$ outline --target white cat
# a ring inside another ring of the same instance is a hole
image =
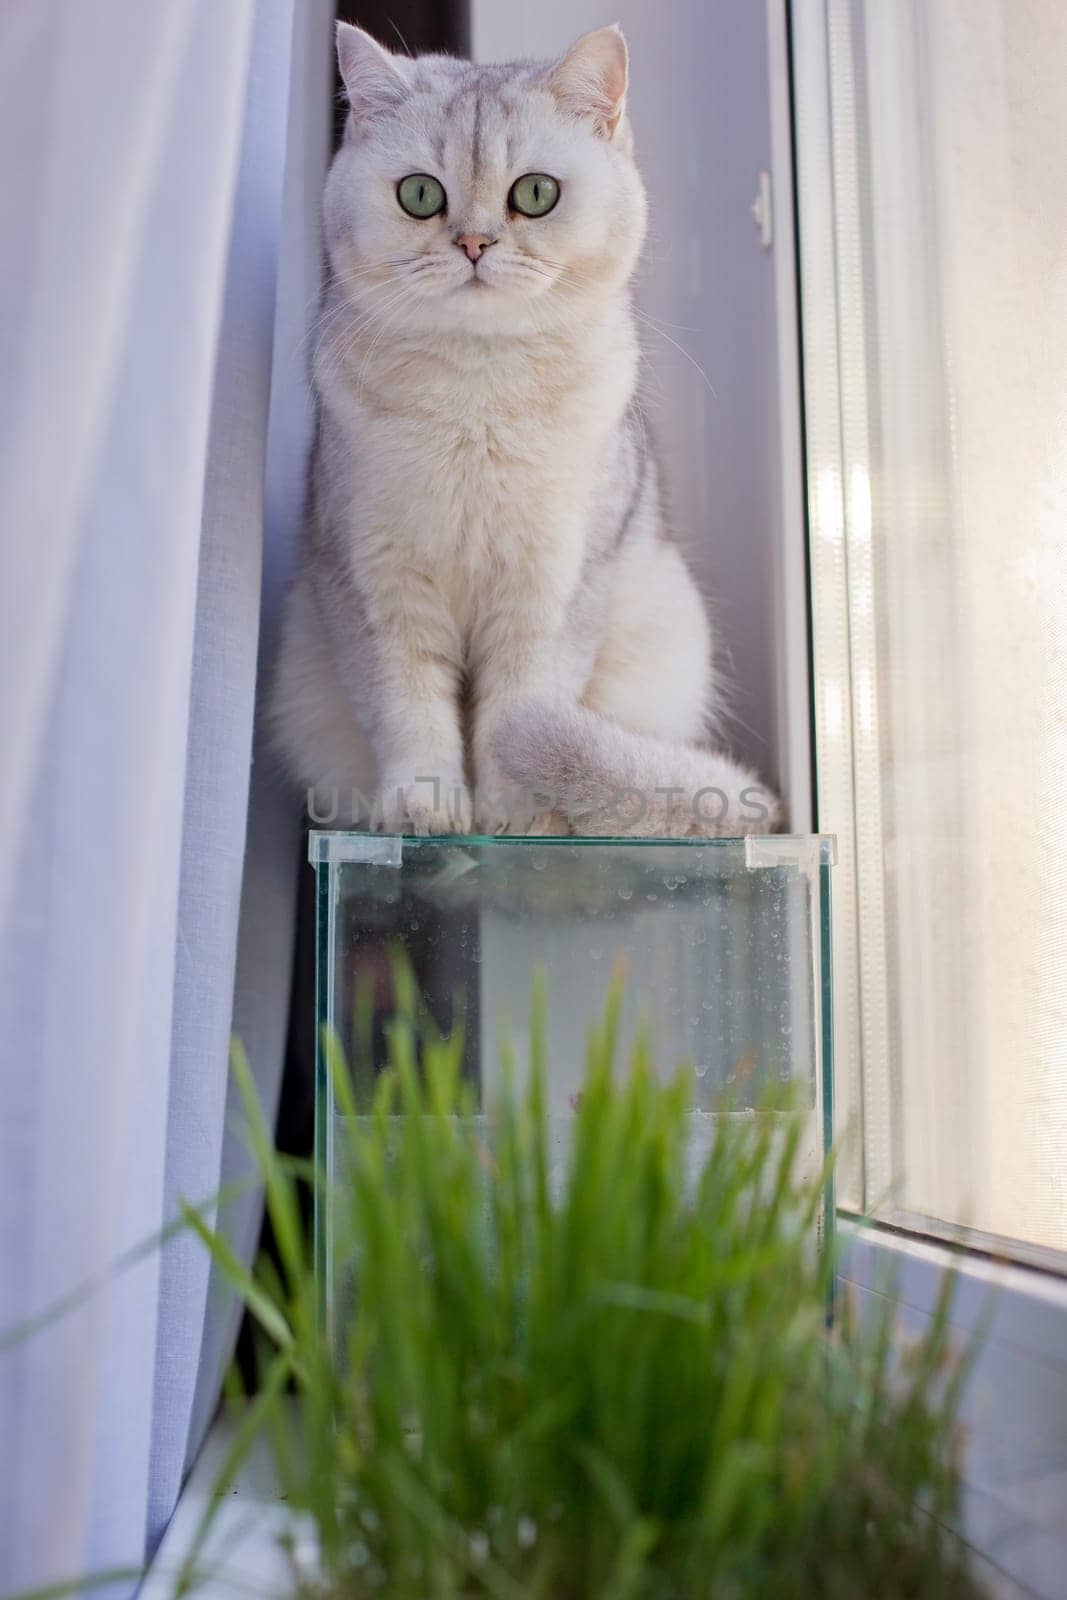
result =
[[[657,473],[635,399],[640,362],[629,285],[645,233],[646,203],[626,114],[627,46],[616,27],[587,34],[557,63],[482,67],[447,57],[396,58],[355,27],[338,25],[338,51],[351,110],[326,186],[324,213],[329,272],[313,367],[319,414],[302,559],[289,597],[272,711],[279,739],[319,821],[372,822],[393,832],[530,831],[557,827],[564,807],[576,832],[662,834],[761,832],[777,822],[777,803],[751,772],[701,748],[717,708],[708,615],[684,559],[664,528]],[[541,791],[535,801],[509,792],[509,783]]]

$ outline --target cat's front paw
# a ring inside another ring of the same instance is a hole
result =
[[[566,821],[553,811],[549,798],[512,782],[498,769],[483,762],[474,797],[474,820],[476,832],[483,835],[548,836],[569,832]]]
[[[446,778],[396,777],[382,785],[378,814],[380,831],[391,834],[430,835],[466,834],[471,831],[473,812],[471,797],[461,775],[452,775]]]
[[[476,833],[487,836],[546,837],[569,835],[571,831],[566,817],[561,813],[545,808],[532,807],[520,799],[513,804],[498,800],[479,800],[474,809],[474,824]]]
[[[483,836],[520,835],[525,832],[522,809],[516,807],[511,796],[503,791],[486,792],[479,788],[474,799],[474,825],[476,833]]]

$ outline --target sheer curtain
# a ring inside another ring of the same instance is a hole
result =
[[[995,1236],[1011,1254],[1035,1253],[1062,1269],[1067,1240],[1067,910],[1056,870],[1067,759],[1067,99],[1067,12],[1059,0],[810,0],[797,11],[800,220],[809,445],[821,824],[843,835],[843,871],[836,882],[838,1039],[852,1111],[862,1123],[862,1171],[846,1166],[846,1198],[904,1226],[965,1237]]]
[[[313,310],[318,202],[330,117],[329,5],[276,0],[179,0],[160,8],[132,0],[70,0],[45,7],[17,3],[0,13],[0,710],[0,1331],[35,1316],[90,1278],[99,1286],[65,1315],[0,1353],[0,1593],[141,1562],[165,1524],[213,1403],[233,1315],[210,1289],[204,1257],[182,1241],[115,1274],[113,1264],[168,1221],[178,1195],[202,1199],[238,1170],[240,1142],[226,1127],[227,1045],[232,1021],[245,1036],[266,1103],[275,1098],[282,1059],[299,808],[264,756],[251,763],[256,675],[268,665],[273,612],[296,516],[309,425],[302,376],[304,318]],[[228,1220],[246,1254],[254,1241],[257,1210],[251,1203]]]

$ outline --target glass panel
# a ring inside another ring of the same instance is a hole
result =
[[[692,1148],[695,1159],[707,1148],[724,1095],[735,1113],[752,1111],[770,1082],[796,1082],[804,1120],[804,1161],[817,1174],[824,1153],[829,1063],[829,840],[781,837],[652,843],[528,839],[401,839],[322,832],[311,836],[311,854],[319,879],[319,1019],[344,1045],[365,1104],[385,1051],[382,1029],[391,1012],[390,951],[401,950],[413,971],[421,1002],[443,1030],[462,1018],[466,1042],[465,1070],[485,1105],[499,1080],[502,1038],[512,1041],[522,1082],[533,974],[545,975],[549,1113],[564,1133],[583,1074],[587,1028],[601,1016],[612,974],[625,978],[620,1049],[646,1028],[657,1072],[668,1075],[687,1062],[693,1070]],[[320,1164],[330,1177],[339,1148],[331,1083],[320,1060],[316,1124]],[[357,990],[374,996],[371,1027],[357,1011]],[[320,1217],[320,1248],[328,1262],[327,1219]]]
[[[866,1206],[901,1225],[1001,1244],[1017,1255],[1067,1250],[1067,904],[1054,871],[1067,763],[1067,231],[1067,8],[1058,0],[833,0],[795,9],[800,217],[811,499],[821,823],[842,833],[848,875],[837,921],[839,1004],[850,1012],[838,1040],[863,1072],[848,1109],[861,1115]]]

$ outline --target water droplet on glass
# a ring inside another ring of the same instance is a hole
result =
[[[619,888],[617,892],[620,899],[624,901],[629,901],[632,897],[633,890],[626,888]]]
[[[529,1549],[535,1544],[537,1537],[537,1528],[533,1520],[527,1516],[521,1516],[517,1524],[517,1541],[521,1549]]]

